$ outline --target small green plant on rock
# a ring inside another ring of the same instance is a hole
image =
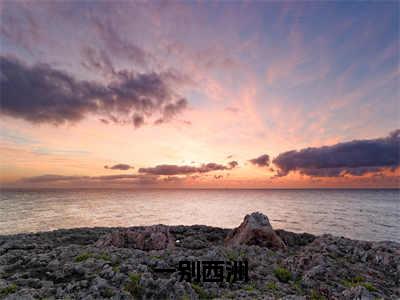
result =
[[[113,272],[117,273],[120,272],[120,265],[116,264],[117,265],[113,265],[112,268]]]
[[[190,300],[190,299],[189,295],[185,293],[182,297],[182,299],[180,300]]]
[[[372,285],[374,284],[367,282],[363,282],[365,283],[361,283],[362,286],[366,288],[369,292],[375,292],[376,290],[376,288]]]
[[[226,253],[226,258],[227,256],[228,260],[233,261],[237,260],[239,256],[236,251],[232,250],[227,250]]]
[[[11,284],[4,288],[0,289],[0,297],[2,298],[7,296],[7,295],[15,293],[17,290],[17,286],[15,284]]]
[[[360,283],[365,281],[364,277],[363,277],[359,275],[357,276],[355,276],[352,281],[355,283]]]
[[[109,254],[105,253],[102,253],[96,256],[97,259],[101,259],[105,261],[111,261],[111,258]]]
[[[86,261],[88,259],[92,257],[92,254],[85,252],[86,253],[82,253],[75,257],[75,261],[78,262]]]
[[[298,294],[302,295],[304,292],[304,291],[301,285],[302,283],[301,279],[296,280],[293,284],[293,286]]]
[[[209,297],[206,291],[200,286],[198,284],[192,283],[191,285],[193,289],[198,295],[200,299],[209,299]]]
[[[141,274],[135,274],[131,273],[130,275],[129,273],[129,281],[125,286],[125,290],[135,297],[139,297],[142,291],[142,287],[140,285]]]
[[[250,284],[249,284],[244,287],[244,290],[249,291],[254,291],[256,286],[255,285],[254,283]]]
[[[356,276],[350,280],[348,280],[346,279],[342,281],[342,283],[345,287],[350,288],[358,286],[362,286],[366,288],[368,291],[372,292],[376,291],[376,288],[374,287],[372,283],[366,282],[365,283],[365,278],[361,276]]]
[[[353,282],[346,279],[345,279],[341,281],[342,285],[343,285],[348,288],[354,287],[354,284],[352,283]]]
[[[325,300],[327,299],[316,290],[314,288],[312,291],[311,289],[310,299],[313,300]]]
[[[110,298],[114,296],[115,295],[114,291],[110,288],[105,289],[102,293],[102,296],[106,298]]]
[[[275,281],[271,281],[266,284],[266,289],[272,292],[278,291],[277,290],[278,288],[276,283]]]
[[[280,281],[285,283],[289,282],[292,278],[292,275],[290,271],[285,268],[281,267],[279,267],[274,270],[274,274],[278,279]]]

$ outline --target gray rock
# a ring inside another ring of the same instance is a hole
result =
[[[376,299],[365,287],[359,286],[358,286],[345,290],[342,294],[342,296],[344,300],[372,300]]]
[[[169,227],[162,225],[155,225],[147,227],[131,229],[126,229],[115,231],[98,240],[96,243],[96,247],[103,247],[112,246],[122,248],[132,248],[144,250],[160,250],[175,247],[175,239],[173,235],[169,232]]]
[[[244,220],[240,226],[232,230],[228,235],[225,240],[225,246],[251,245],[255,245],[275,249],[286,249],[286,246],[282,240],[275,232],[269,222],[268,217],[258,212],[245,216]]]
[[[144,227],[118,228],[88,228],[6,236],[0,236],[0,298],[13,299],[106,299],[197,299],[206,295],[221,299],[306,299],[321,297],[329,299],[368,299],[372,298],[400,299],[400,244],[392,242],[374,242],[358,241],[330,235],[314,236],[306,233],[300,234],[279,230],[274,232],[287,245],[287,252],[251,243],[234,246],[225,246],[224,241],[231,230],[198,225],[194,226],[165,226],[162,232],[169,232],[173,238],[181,241],[178,246],[154,250],[151,234],[155,230]],[[180,273],[165,274],[154,272],[155,267],[177,267],[180,260],[201,261],[210,260],[233,261],[248,260],[250,282],[199,283],[180,282]],[[128,240],[127,235],[123,240],[123,247],[117,247],[112,244],[94,245],[99,240],[106,240],[112,233],[127,231],[139,233],[149,238],[150,242],[146,241]],[[279,267],[281,272],[289,272],[291,279],[286,282],[278,281],[276,271]],[[265,219],[257,222],[262,227],[269,227]]]

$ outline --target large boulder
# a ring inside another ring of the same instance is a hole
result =
[[[228,235],[225,240],[225,246],[252,245],[257,245],[263,247],[267,247],[273,249],[286,249],[286,245],[282,240],[275,232],[269,222],[268,218],[264,214],[257,212],[247,215],[246,215],[243,222],[240,225],[240,226],[232,230]]]
[[[144,250],[162,250],[168,248],[173,248],[175,245],[175,239],[173,235],[169,232],[168,226],[162,225],[156,225],[152,226],[132,228],[117,230],[99,239],[96,243],[96,247],[101,247],[112,246],[120,248],[132,248]]]

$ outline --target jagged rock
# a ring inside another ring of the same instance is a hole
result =
[[[240,226],[232,230],[228,235],[225,240],[225,246],[251,245],[255,245],[275,249],[286,249],[286,245],[282,240],[275,232],[269,222],[268,218],[264,214],[257,212],[247,215],[246,215],[243,222],[240,225]]]
[[[356,286],[346,290],[342,293],[343,299],[348,300],[369,300],[378,299],[378,298],[374,296],[364,287],[360,286]]]
[[[160,250],[168,248],[174,248],[175,244],[175,240],[173,236],[169,231],[169,227],[162,225],[155,225],[152,226],[141,228],[124,229],[115,231],[98,240],[96,243],[96,247],[101,247],[112,246],[120,248],[132,248],[144,250]]]
[[[315,240],[316,237],[314,235],[307,233],[296,233],[290,232],[280,229],[276,230],[275,229],[276,234],[282,239],[287,247],[299,247],[304,246],[310,243]]]
[[[242,245],[235,247],[224,247],[224,240],[231,230],[197,225],[195,226],[173,226],[166,228],[162,226],[123,228],[87,228],[5,236],[0,235],[0,299],[158,299],[196,299],[206,297],[221,299],[314,299],[322,297],[329,299],[400,299],[400,243],[385,241],[386,242],[359,241],[331,235],[313,236],[308,234],[293,233],[282,230],[275,231],[286,245],[288,251],[277,251],[256,245]],[[247,261],[250,282],[215,283],[203,282],[181,282],[179,272],[165,274],[155,271],[155,268],[176,268],[181,260],[190,261]],[[132,248],[138,240],[128,240],[127,230],[141,235],[145,240],[140,247],[147,248],[151,245],[151,233],[172,234],[171,242],[182,241],[174,248],[166,248],[159,250],[144,251],[139,248]],[[278,269],[292,275],[289,282],[281,282],[276,274]],[[103,245],[112,245],[112,234],[120,247],[111,246],[96,247],[94,243],[100,239]],[[262,223],[269,224],[265,219]]]

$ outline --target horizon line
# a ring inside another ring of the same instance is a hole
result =
[[[276,188],[272,187],[264,188],[253,188],[217,187],[204,188],[200,187],[169,187],[129,187],[54,187],[44,188],[40,187],[36,188],[28,187],[0,187],[0,192],[5,191],[35,191],[68,190],[399,190],[400,192],[400,187],[315,187],[293,188],[289,187],[283,188]]]

